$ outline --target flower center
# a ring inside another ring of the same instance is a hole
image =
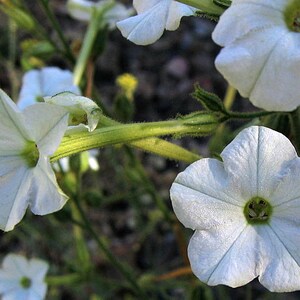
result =
[[[35,102],[45,102],[43,97],[41,96],[36,96],[35,100],[37,101]]]
[[[39,152],[36,144],[32,141],[28,141],[25,147],[21,153],[21,155],[24,159],[26,163],[29,168],[32,168],[36,166],[39,159]]]
[[[28,289],[30,288],[32,283],[30,278],[24,276],[24,278],[23,276],[20,280],[20,285],[23,287],[21,288]]]
[[[284,12],[285,21],[289,29],[294,32],[300,32],[300,1],[298,0],[293,0],[295,1],[291,1],[289,5],[286,8]]]
[[[272,213],[272,208],[268,201],[260,197],[254,197],[249,200],[246,204],[244,208],[244,214],[249,224],[259,224],[268,223],[270,217]]]

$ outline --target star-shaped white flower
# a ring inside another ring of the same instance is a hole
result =
[[[287,138],[281,134],[265,127],[252,126],[242,131],[221,153],[222,161],[214,159],[202,159],[192,164],[183,172],[178,175],[171,188],[171,197],[174,210],[179,220],[187,227],[196,230],[189,243],[188,254],[193,272],[200,280],[210,285],[224,284],[232,287],[236,287],[246,284],[256,277],[267,289],[277,292],[286,292],[300,289],[300,160],[293,146]]]
[[[100,0],[96,2],[88,0],[68,0],[67,5],[68,11],[71,16],[75,19],[86,22],[90,21],[92,13],[94,9],[102,9],[106,6],[109,1],[105,0]],[[112,8],[107,10],[104,14],[104,19],[110,30],[115,29],[117,22],[126,18],[133,14],[133,9],[127,9],[123,4],[119,3],[115,3]]]
[[[34,214],[43,215],[59,210],[64,205],[68,198],[58,187],[54,173],[49,162],[49,158],[56,150],[67,128],[68,114],[63,108],[51,104],[39,103],[28,107],[22,112],[18,109],[12,100],[0,89],[0,207],[0,229],[7,231],[12,230],[17,223],[21,220],[28,205]]]
[[[269,111],[291,111],[300,105],[300,91],[299,87],[300,69],[300,4],[299,0],[233,0],[231,5],[222,16],[212,35],[214,42],[224,47],[218,56],[215,63],[217,68],[231,85],[238,89],[242,96],[249,98],[254,105]]]
[[[18,104],[19,108],[23,109],[29,105],[36,103],[38,101],[42,101],[42,98],[48,96],[53,96],[59,93],[66,92],[71,92],[78,95],[81,95],[81,91],[77,86],[73,84],[73,75],[70,71],[61,69],[57,67],[45,67],[39,70],[31,70],[25,73],[22,80],[22,85],[19,97]]]
[[[1,300],[41,300],[45,298],[46,293],[47,289],[47,285],[45,284],[44,279],[48,269],[48,265],[45,261],[38,259],[32,259],[28,260],[22,256],[13,254],[9,254],[4,258],[0,272],[0,293],[2,296]]]
[[[173,0],[133,0],[133,5],[136,10],[138,15],[126,19],[117,23],[117,26],[120,30],[123,36],[134,43],[140,45],[147,45],[155,42],[161,37],[165,29],[170,31],[174,31],[179,27],[180,21],[183,16],[189,16],[195,13],[196,9],[192,7]]]

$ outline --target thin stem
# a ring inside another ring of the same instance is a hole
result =
[[[76,223],[73,223],[73,231],[76,247],[78,259],[80,263],[80,268],[84,271],[82,272],[87,272],[89,271],[91,267],[90,262],[90,255],[85,242],[83,234],[83,228],[78,226]],[[72,218],[76,221],[83,223],[83,221],[77,207],[74,203],[73,197],[70,202],[70,203]]]
[[[129,271],[127,267],[117,260],[112,253],[107,247],[104,242],[100,239],[98,235],[94,230],[90,224],[90,223],[78,200],[76,198],[74,202],[77,207],[79,213],[83,222],[84,222],[86,228],[93,237],[98,245],[98,246],[102,251],[113,266],[126,278],[127,282],[131,285],[135,292],[137,292],[140,296],[144,297],[146,296],[143,291],[139,286],[136,279],[132,275],[131,271]],[[145,299],[147,298],[142,298]]]
[[[81,50],[74,69],[74,84],[79,85],[80,83],[90,57],[93,47],[96,38],[99,31],[105,24],[103,21],[103,15],[108,9],[112,7],[113,2],[109,2],[100,9],[95,8],[93,11],[92,16],[90,21],[83,41]]]
[[[276,112],[260,111],[256,112],[244,113],[238,112],[234,112],[230,111],[229,113],[228,111],[228,119],[247,119],[245,120],[257,118],[274,114],[276,114]]]
[[[145,172],[144,168],[140,161],[133,155],[130,155],[133,159],[136,171],[138,172],[141,177],[143,181],[143,186],[144,184],[145,188],[149,193],[152,197],[158,207],[163,214],[166,221],[170,224],[172,225],[174,222],[173,214],[171,214],[169,209],[161,197],[157,192],[152,183]]]
[[[87,82],[85,92],[85,97],[90,98],[92,98],[93,84],[94,73],[95,69],[95,65],[93,61],[94,60],[89,59],[87,65]]]
[[[189,275],[193,274],[190,266],[186,267],[179,268],[175,270],[165,274],[163,274],[153,279],[156,281],[160,281],[172,279],[183,276],[188,275]]]
[[[11,95],[12,99],[17,99],[18,91],[18,77],[16,74],[15,64],[16,60],[16,50],[17,38],[16,34],[17,32],[17,28],[16,24],[14,20],[10,18],[8,22],[9,22],[9,27],[8,25],[9,31],[9,61],[7,62],[7,66],[9,74],[10,81],[11,87]]]
[[[69,156],[76,153],[95,148],[111,145],[131,142],[138,139],[166,135],[174,135],[178,137],[185,135],[206,135],[214,131],[218,123],[215,117],[208,113],[195,115],[194,117],[189,117],[177,119],[170,121],[139,123],[119,125],[96,129],[92,132],[83,132],[77,133],[64,137],[60,146],[50,160],[54,161],[65,156]]]
[[[140,149],[148,152],[156,154],[160,156],[179,161],[183,161],[187,163],[191,163],[200,159],[201,159],[201,156],[177,145],[164,140],[159,138],[148,138],[136,141],[130,142],[129,145]],[[101,126],[109,126],[120,125],[122,124],[106,116],[104,116],[100,119],[99,124]]]
[[[237,90],[231,86],[229,85],[228,85],[224,99],[224,105],[227,110],[230,110],[234,102],[236,96]]]
[[[70,274],[58,276],[47,276],[45,280],[48,285],[52,286],[67,285],[71,285],[79,282],[83,280],[82,279],[80,275],[76,273],[72,274]]]
[[[69,44],[65,38],[60,26],[52,10],[49,5],[49,1],[45,0],[39,0],[46,14],[50,21],[60,40],[65,50],[66,57],[67,56],[70,60],[71,62],[75,62],[75,59],[73,54],[71,50],[70,49]]]

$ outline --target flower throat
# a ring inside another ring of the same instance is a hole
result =
[[[272,213],[272,208],[270,204],[264,199],[260,197],[254,197],[249,200],[246,204],[244,208],[244,214],[249,224],[261,224],[268,223],[269,220]]]
[[[285,21],[289,29],[294,32],[300,32],[300,2],[299,0],[295,0],[291,2],[290,3],[286,8],[284,12]]]

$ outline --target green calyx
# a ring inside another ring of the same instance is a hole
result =
[[[249,224],[256,225],[269,223],[268,222],[272,213],[272,207],[267,200],[264,199],[260,197],[254,197],[249,200],[246,204],[244,208],[244,214]]]
[[[300,32],[300,1],[298,0],[293,0],[295,1],[291,1],[284,11],[284,16],[287,26],[291,31],[296,32]]]
[[[36,144],[32,141],[28,141],[26,145],[21,153],[21,155],[24,159],[28,167],[31,168],[35,167],[37,165],[39,158],[39,151]]]
[[[24,276],[24,278],[23,276],[20,280],[20,285],[23,287],[21,288],[28,289],[30,288],[32,283],[30,278]]]

